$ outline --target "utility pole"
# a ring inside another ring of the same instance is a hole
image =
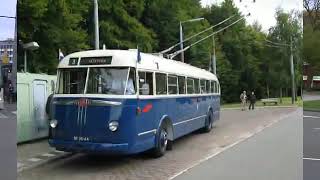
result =
[[[213,68],[212,66],[213,72],[216,76],[216,59],[215,46],[215,42],[214,35],[212,36],[213,48],[212,63]]]
[[[98,9],[98,0],[94,0],[94,17],[95,33],[95,49],[98,50],[99,48],[99,24]]]
[[[292,88],[292,104],[294,104],[295,100],[295,84],[294,71],[293,56],[292,42],[292,38],[291,37],[290,44],[290,62],[291,72]]]
[[[265,46],[277,48],[285,47],[290,48],[290,60],[289,58],[290,64],[290,69],[291,77],[292,83],[291,81],[292,97],[292,104],[294,104],[296,95],[295,92],[296,92],[295,89],[295,79],[294,70],[293,55],[292,38],[291,36],[290,40],[290,44],[280,43],[270,41],[265,39],[266,42],[271,44]],[[280,89],[280,97],[282,93],[282,92]]]
[[[180,21],[180,50],[183,50],[183,33],[182,24]],[[181,52],[181,62],[184,62],[184,52]]]

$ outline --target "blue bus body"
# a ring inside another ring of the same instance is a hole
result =
[[[64,58],[59,65],[56,93],[51,100],[51,106],[49,140],[49,144],[59,150],[70,152],[101,153],[110,154],[133,154],[153,149],[157,157],[164,154],[165,149],[170,149],[168,145],[176,139],[201,128],[207,132],[211,130],[212,124],[220,118],[220,88],[217,77],[210,72],[179,62],[147,54],[141,54],[141,59],[138,63],[134,52],[117,50],[97,50],[74,53]]]
[[[215,121],[219,119],[220,105],[220,97],[215,95],[199,96],[171,98],[137,99],[106,99],[88,98],[86,99],[110,102],[120,102],[122,105],[99,105],[89,104],[85,107],[79,107],[76,102],[81,98],[54,98],[55,119],[60,121],[58,126],[53,130],[49,141],[50,145],[59,150],[71,152],[76,152],[118,154],[132,154],[142,152],[151,149],[155,146],[155,133],[159,128],[161,121],[167,118],[172,122],[173,130],[173,138],[176,139],[189,133],[204,127],[206,118],[208,113],[212,113]],[[110,120],[119,120],[119,130],[115,132],[110,132],[107,126]],[[142,107],[142,113],[137,113],[137,107]]]

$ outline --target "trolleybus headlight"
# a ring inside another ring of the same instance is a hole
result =
[[[56,127],[58,123],[58,121],[54,119],[50,121],[50,127],[55,128],[56,128]]]
[[[117,130],[119,125],[120,124],[116,121],[111,121],[109,124],[109,130],[113,132]]]

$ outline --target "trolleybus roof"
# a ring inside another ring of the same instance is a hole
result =
[[[91,50],[87,51],[84,51],[73,53],[67,56],[59,63],[58,68],[75,68],[95,66],[100,66],[104,67],[104,66],[127,67],[136,67],[139,69],[154,71],[165,72],[165,73],[183,75],[192,77],[203,78],[213,80],[217,80],[216,76],[210,72],[190,65],[188,64],[173,60],[168,59],[150,54],[140,53],[141,61],[137,62],[138,55],[136,50]],[[79,58],[86,58],[84,57],[90,58],[105,57],[112,58],[112,61],[98,64],[88,63],[91,65],[82,65],[79,62]],[[75,64],[70,63],[70,59],[78,59]]]

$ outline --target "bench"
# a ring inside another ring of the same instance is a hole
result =
[[[266,99],[261,99],[261,103],[262,101],[263,105],[266,105],[268,103],[274,103],[276,106],[278,103],[278,98],[268,98]]]

